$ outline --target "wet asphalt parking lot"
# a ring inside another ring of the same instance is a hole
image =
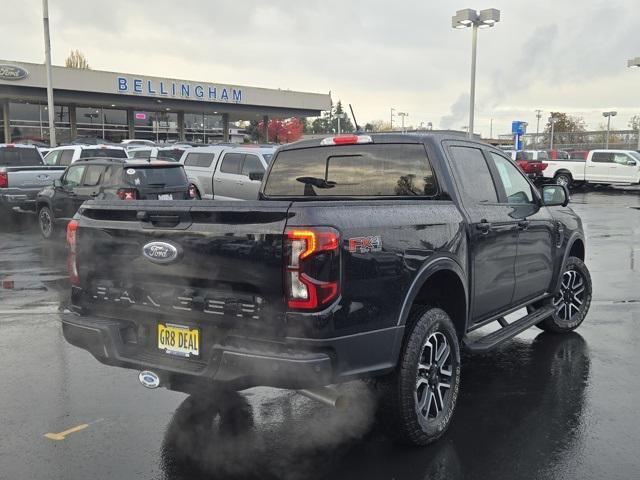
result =
[[[375,402],[364,384],[356,382],[342,387],[353,399],[345,411],[337,411],[291,392],[258,387],[239,394],[221,394],[212,400],[213,406],[201,413],[191,397],[161,389],[149,391],[140,385],[135,371],[103,366],[87,353],[64,342],[57,313],[67,298],[64,242],[45,243],[32,223],[0,227],[0,479],[217,479],[221,478],[434,479],[484,478],[491,479],[640,479],[640,325],[640,189],[601,188],[574,192],[571,205],[582,216],[587,237],[587,263],[593,279],[594,295],[589,315],[577,332],[559,337],[532,328],[509,343],[485,355],[464,355],[460,398],[450,431],[438,443],[422,449],[393,446],[372,426]]]

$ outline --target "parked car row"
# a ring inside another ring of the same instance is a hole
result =
[[[581,150],[574,151],[552,150],[530,150],[510,151],[511,158],[516,161],[517,165],[536,183],[547,183],[552,182],[566,186],[590,184],[640,184],[640,153],[633,150],[601,150],[587,151]]]

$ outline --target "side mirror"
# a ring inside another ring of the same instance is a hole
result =
[[[62,188],[62,183],[60,179],[54,179],[53,183],[53,187],[56,188]]]
[[[249,175],[249,179],[253,181],[262,181],[264,177],[264,172],[250,172]]]
[[[569,192],[566,186],[558,185],[544,185],[541,190],[542,196],[542,201],[544,206],[560,206],[565,207],[569,202],[570,197]]]
[[[632,160],[628,160],[626,163],[627,166],[635,166],[637,165],[636,161]]]

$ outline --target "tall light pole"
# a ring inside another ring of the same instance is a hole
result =
[[[472,9],[464,9],[456,12],[452,19],[452,27],[458,29],[472,27],[472,46],[471,69],[470,99],[468,136],[473,138],[474,124],[475,92],[476,61],[477,39],[477,32],[478,28],[490,28],[500,21],[500,11],[496,9],[486,9],[479,12]]]
[[[336,114],[337,122],[337,132],[339,136],[341,133],[341,119],[347,118],[345,113],[339,113],[341,114]]]
[[[392,132],[393,130],[393,123],[394,113],[395,109],[393,108],[394,107],[390,108],[390,126]]]
[[[640,68],[640,57],[636,57],[627,61],[627,67],[630,68]],[[639,151],[640,149],[640,125],[638,125],[638,140],[637,147]]]
[[[405,130],[404,120],[405,122],[405,117],[409,115],[408,113],[404,112],[398,112],[398,114],[397,115],[401,117],[402,120],[401,127],[403,134]]]
[[[55,117],[54,104],[53,100],[52,79],[51,56],[50,36],[49,27],[48,0],[43,0],[43,20],[44,32],[45,54],[46,73],[47,83],[47,92],[48,114],[49,127],[50,147],[56,147]]]
[[[535,148],[537,148],[539,135],[539,130],[540,120],[542,116],[542,110],[538,109],[536,111],[537,124],[536,131],[535,144]]]
[[[610,148],[609,147],[610,125],[611,117],[616,116],[618,112],[614,111],[611,111],[607,112],[603,112],[603,117],[607,118],[607,132],[605,144],[605,149],[606,149]]]
[[[558,118],[552,115],[548,119],[551,125],[551,131],[550,146],[550,150],[553,150],[554,136],[554,128],[555,124],[558,120]]]

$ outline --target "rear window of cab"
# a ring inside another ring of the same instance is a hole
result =
[[[275,158],[264,189],[264,194],[269,198],[284,197],[321,197],[424,196],[434,196],[437,192],[437,184],[423,144],[367,144],[358,145],[326,146],[281,151]]]
[[[160,166],[146,165],[144,166],[125,166],[123,173],[123,181],[128,184],[137,187],[143,186],[156,187],[170,187],[186,186],[188,182],[184,169],[181,165],[171,166]]]
[[[124,149],[102,148],[97,148],[93,149],[82,149],[81,153],[80,158],[128,158],[126,151]]]

